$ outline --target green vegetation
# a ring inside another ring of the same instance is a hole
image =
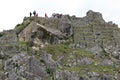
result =
[[[67,46],[68,45],[62,44],[58,44],[54,45],[50,45],[44,48],[44,50],[53,55],[54,56],[52,56],[54,60],[57,60],[57,57],[60,55],[65,55],[65,57],[62,64],[64,65],[60,68],[57,69],[72,71],[75,71],[79,73],[79,75],[85,75],[86,72],[95,72],[99,74],[104,74],[102,73],[109,74],[113,75],[120,69],[112,66],[107,65],[103,65],[105,66],[98,64],[96,63],[98,63],[102,60],[95,60],[94,57],[95,59],[95,54],[92,53],[82,49],[72,49]],[[72,52],[75,59],[82,57],[82,58],[86,57],[91,59],[93,62],[92,64],[86,65],[79,65],[70,67],[65,66],[65,65],[70,63],[68,62],[70,59],[70,53]],[[103,56],[109,58],[109,56],[103,51],[101,52]],[[49,73],[49,70],[48,71]]]
[[[50,74],[51,77],[53,74],[53,70],[48,67],[47,66],[46,71],[49,75]]]
[[[53,59],[56,60],[57,60],[57,56],[60,55],[65,55],[70,53],[70,51],[71,53],[73,49],[69,48],[67,45],[61,44],[57,44],[53,45],[50,45],[44,48],[44,50],[53,55]]]
[[[68,45],[64,44],[56,44],[54,45],[50,45],[44,48],[44,50],[48,53],[52,54],[52,57],[55,61],[58,60],[59,56],[63,56],[64,58],[62,60],[62,65],[64,65],[68,64],[71,59],[70,56],[70,54],[71,52],[74,58],[75,59],[79,58],[82,57],[80,58],[86,57],[91,59],[92,60],[93,60],[93,63],[94,61],[93,59],[94,59],[95,54],[94,56],[94,54],[82,49],[73,49],[68,47]]]
[[[114,75],[119,69],[120,68],[116,68],[111,66],[106,65],[104,66],[99,65],[97,66],[92,64],[90,65],[82,65],[75,67],[66,67],[62,68],[63,70],[74,71],[78,72],[80,76],[81,75],[84,75],[85,72],[95,72],[99,74],[104,74],[102,73],[107,74],[109,74]]]
[[[40,59],[41,64],[42,63],[44,63],[46,62],[42,59]]]
[[[74,53],[74,55],[76,58],[79,57],[85,57],[92,58],[93,59],[95,55],[94,54],[82,49],[76,49]]]
[[[24,41],[20,41],[19,44],[19,46],[28,46],[29,44],[29,43]]]
[[[25,28],[22,24],[18,24],[17,26],[16,24],[15,30],[20,31],[21,31]]]
[[[103,49],[100,53],[102,54],[102,56],[107,58],[110,59],[108,52],[107,54]]]
[[[0,63],[0,72],[4,71],[3,68],[3,64]]]
[[[18,46],[22,48],[22,50],[27,51],[27,52],[30,56],[34,54],[31,53],[33,53],[33,49],[32,48],[29,44],[28,42],[23,41],[19,41]]]

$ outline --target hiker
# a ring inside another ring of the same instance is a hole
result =
[[[33,14],[35,17],[36,15],[36,11],[34,9]]]
[[[48,17],[47,14],[48,13],[45,13],[45,17]]]
[[[53,12],[52,17],[55,18],[55,13],[54,14]]]
[[[30,16],[31,18],[32,14],[30,11]]]
[[[38,13],[36,13],[36,17],[38,17]]]
[[[62,18],[63,14],[59,14],[59,17]]]

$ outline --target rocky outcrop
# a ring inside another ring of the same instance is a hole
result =
[[[112,22],[106,22],[103,18],[101,13],[90,10],[86,14],[86,16],[81,18],[79,17],[72,16],[59,14],[53,14],[52,17],[28,17],[24,18],[23,23],[17,25],[14,30],[11,30],[0,32],[0,80],[119,80],[120,78],[120,30],[117,25]]]
[[[38,50],[40,47],[44,47],[46,45],[51,44],[55,44],[63,42],[62,41],[67,39],[67,38],[66,34],[63,33],[59,30],[52,28],[48,28],[40,24],[35,22],[31,22],[24,30],[19,33],[18,38],[19,36],[19,41],[23,41],[31,43],[29,44],[33,46],[33,48]]]
[[[66,40],[72,36],[73,32],[72,33],[72,28],[68,19],[67,21],[67,18],[64,18],[63,16],[63,18],[59,20],[60,19],[54,18],[56,19],[52,18],[47,18],[49,19],[43,18],[38,18],[34,19],[36,20],[35,22],[33,21],[24,28],[18,35],[19,41],[23,41],[28,42],[33,46],[33,48],[38,50],[39,48],[44,46],[48,44],[56,44],[65,42],[65,40]],[[29,18],[24,20],[26,21],[24,22],[28,21],[27,22],[31,22],[29,21],[26,20],[31,20],[31,18],[29,19]],[[57,22],[55,24],[53,21],[53,20]],[[32,17],[33,19],[35,18],[33,17]]]
[[[97,46],[102,46],[104,47],[109,46],[118,47],[120,44],[119,40],[120,38],[120,34],[119,36],[120,32],[119,29],[117,25],[108,23],[104,21],[101,14],[96,12],[94,12],[90,10],[91,11],[88,11],[85,17],[81,19],[79,19],[78,18],[77,23],[79,23],[79,25],[74,22],[75,23],[74,26],[74,43],[78,45],[80,46],[78,47],[82,47],[91,48]]]
[[[32,42],[35,46],[34,47],[36,46],[41,47],[39,46],[44,46],[44,44],[54,44],[64,42],[69,38],[72,38],[74,44],[78,46],[76,47],[83,48],[92,48],[96,46],[106,47],[107,46],[119,47],[120,43],[120,31],[117,25],[112,23],[113,22],[105,22],[103,18],[102,19],[102,14],[98,12],[95,12],[91,10],[87,12],[85,17],[81,18],[74,17],[74,18],[67,15],[62,15],[62,17],[60,18],[53,17],[49,18],[43,18],[39,17],[33,18],[35,17],[27,18],[25,19],[24,24],[31,22],[30,24],[26,26],[26,28],[20,32],[19,36],[19,40],[22,41]],[[55,15],[59,15],[61,14],[57,14]],[[33,22],[34,21],[36,22]]]
[[[90,10],[86,13],[86,17],[85,17],[88,21],[89,22],[96,22],[105,23],[105,22],[103,18],[101,13],[92,11],[93,10]]]

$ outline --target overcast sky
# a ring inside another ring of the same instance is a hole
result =
[[[14,28],[16,24],[21,23],[23,19],[25,16],[29,16],[29,12],[33,12],[35,9],[38,12],[39,16],[44,16],[44,13],[47,13],[49,17],[53,13],[61,13],[66,14],[75,15],[79,17],[81,17],[85,16],[87,11],[90,10],[91,10],[102,13],[104,19],[108,22],[108,21],[112,21],[120,26],[120,0],[0,0],[0,31],[9,29],[13,29]]]

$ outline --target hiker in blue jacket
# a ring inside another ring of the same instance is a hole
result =
[[[36,11],[34,9],[33,14],[35,17],[36,15]]]

